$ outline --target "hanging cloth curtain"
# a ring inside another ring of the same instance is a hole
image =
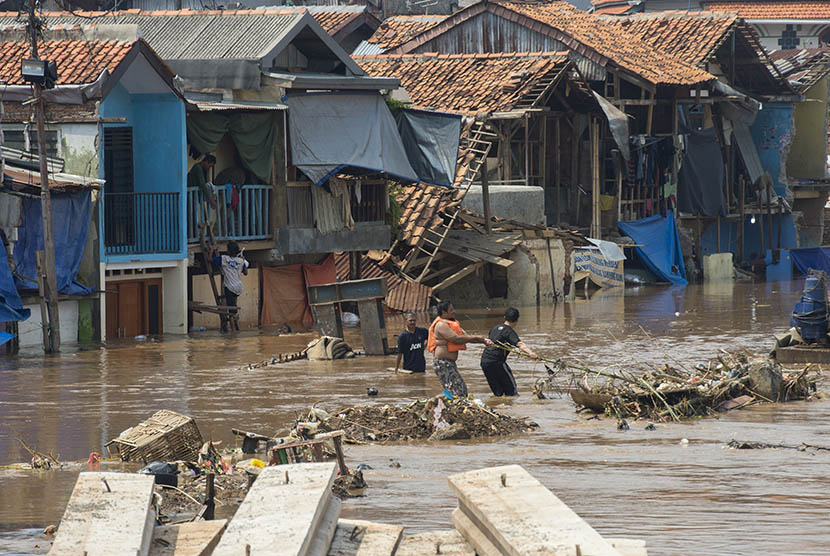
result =
[[[213,152],[225,134],[229,134],[238,152],[243,165],[256,176],[265,182],[270,179],[276,130],[276,115],[272,112],[241,112],[226,114],[213,112],[187,114],[187,130],[188,142],[202,153]]]

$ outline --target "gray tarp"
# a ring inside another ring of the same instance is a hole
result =
[[[422,182],[444,186],[453,186],[455,178],[462,119],[460,115],[409,109],[402,109],[397,116],[397,125],[406,153],[413,168]]]
[[[418,177],[408,159],[393,117],[382,97],[376,93],[311,93],[287,96],[284,103],[288,105],[288,117],[292,162],[317,185],[322,185],[332,175],[346,166],[383,172],[405,180],[418,181]]]
[[[628,121],[625,113],[616,107],[603,97],[594,91],[593,93],[597,101],[607,118],[612,135],[620,149],[621,154],[626,161],[630,160],[629,133]]]
[[[686,130],[686,149],[679,174],[678,195],[678,208],[680,212],[710,216],[726,216],[726,207],[723,189],[725,178],[725,167],[715,128],[711,128],[698,131]]]

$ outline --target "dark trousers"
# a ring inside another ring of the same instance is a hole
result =
[[[238,295],[225,288],[224,289],[225,306],[234,307],[234,309],[230,309],[228,319],[223,318],[222,321],[221,328],[223,332],[228,330],[228,322],[231,326],[231,330],[239,330],[237,314],[238,311],[237,306]]]
[[[516,383],[511,370],[506,362],[495,362],[493,363],[482,363],[481,367],[483,371],[491,390],[495,396],[518,396]]]
[[[224,287],[224,292],[225,302],[227,306],[233,307],[237,307],[238,295],[232,292],[228,289]],[[237,312],[236,308],[230,311],[234,316]]]

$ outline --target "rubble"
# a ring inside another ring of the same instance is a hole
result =
[[[476,401],[463,399],[448,402],[442,395],[424,400],[417,400],[405,406],[385,405],[359,405],[334,412],[319,421],[317,431],[328,431],[343,430],[345,441],[352,443],[362,443],[436,439],[447,439],[447,435],[439,434],[444,430],[451,431],[449,437],[455,439],[516,434],[533,430],[539,426],[532,421],[514,418],[494,412]]]
[[[639,374],[622,369],[596,371],[583,367],[575,367],[559,361],[559,369],[549,369],[549,376],[536,384],[536,396],[544,400],[552,393],[567,390],[576,404],[582,408],[621,419],[628,418],[658,420],[679,420],[693,417],[712,415],[719,411],[741,408],[753,403],[770,403],[811,398],[816,391],[816,385],[822,378],[820,371],[813,371],[809,365],[799,372],[785,372],[778,363],[766,357],[752,357],[746,354],[723,353],[706,364],[701,363],[690,369],[668,365]],[[568,385],[562,385],[561,370],[569,370]]]

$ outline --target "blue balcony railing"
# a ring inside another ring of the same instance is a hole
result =
[[[239,201],[235,211],[228,202],[226,187],[217,187],[217,196],[216,223],[214,229],[215,238],[220,241],[235,240],[248,241],[266,239],[272,237],[270,207],[271,209],[271,193],[272,189],[270,185],[242,185],[239,194]],[[198,243],[200,239],[200,227],[204,219],[204,198],[200,188],[187,188],[187,243]]]
[[[105,255],[126,255],[168,253],[178,253],[182,250],[181,239],[180,192],[140,193],[109,193],[105,192],[102,197],[103,231]]]

